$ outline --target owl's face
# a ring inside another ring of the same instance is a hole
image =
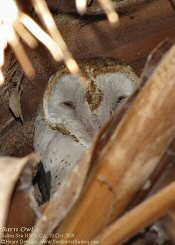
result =
[[[34,145],[35,151],[39,152],[43,157],[43,164],[46,172],[50,171],[51,175],[51,193],[52,195],[64,179],[67,177],[72,169],[78,162],[85,149],[90,147],[93,139],[99,130],[110,117],[112,113],[116,110],[123,100],[131,94],[137,81],[137,77],[130,67],[117,64],[115,60],[109,59],[100,60],[96,59],[89,61],[81,61],[80,65],[83,75],[69,75],[64,67],[55,74],[50,80],[43,99],[43,111],[38,114],[35,126],[35,136]],[[83,84],[86,79],[88,85],[86,88]]]

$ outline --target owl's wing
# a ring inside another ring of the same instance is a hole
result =
[[[39,173],[40,175],[42,174],[42,178],[40,178],[40,185],[44,185],[46,182],[48,187],[50,185],[50,192],[45,196],[52,196],[54,192],[58,189],[60,184],[62,183],[63,179],[67,178],[74,167],[79,161],[83,153],[87,149],[80,142],[76,142],[73,137],[69,136],[70,135],[65,135],[56,130],[51,129],[47,124],[42,118],[40,113],[36,120],[35,129],[36,132],[34,140],[34,147],[35,151],[42,155],[42,162],[45,173]],[[48,179],[51,183],[48,183]],[[48,190],[49,188],[47,188],[47,192]],[[47,177],[50,176],[50,178]],[[43,189],[46,190],[46,188]]]

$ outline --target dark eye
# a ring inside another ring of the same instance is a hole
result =
[[[73,106],[73,102],[69,101],[66,101],[62,103],[66,108],[75,109],[74,104]]]
[[[121,96],[117,99],[117,103],[120,103],[121,102],[127,98],[127,96]]]

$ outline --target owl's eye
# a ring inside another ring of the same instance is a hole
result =
[[[63,103],[61,104],[67,108],[71,109],[75,109],[75,105],[74,107],[73,102],[69,101],[64,101],[66,102],[61,102]]]
[[[117,103],[120,103],[121,102],[127,98],[127,96],[121,96],[117,99]]]

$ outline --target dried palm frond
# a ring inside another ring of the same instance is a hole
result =
[[[4,65],[4,50],[7,46],[8,43],[14,51],[24,71],[28,77],[32,77],[35,75],[35,71],[20,41],[20,37],[32,48],[36,47],[37,43],[36,38],[41,42],[48,48],[55,60],[59,61],[63,59],[71,73],[80,73],[78,66],[76,62],[69,51],[66,44],[63,39],[57,27],[49,10],[45,1],[43,0],[32,0],[33,5],[35,9],[41,20],[42,20],[48,31],[49,35],[44,31],[36,24],[34,20],[20,10],[19,10],[18,6],[14,0],[7,0],[0,3],[0,18],[1,22],[0,27],[0,33],[1,37],[0,48],[1,55],[0,56],[0,84],[2,84],[4,80],[1,67]],[[100,3],[104,9],[106,13],[111,24],[115,24],[118,20],[118,16],[114,9],[111,0],[99,0]],[[87,1],[82,1],[78,0],[76,1],[78,12],[83,13],[86,9]]]

